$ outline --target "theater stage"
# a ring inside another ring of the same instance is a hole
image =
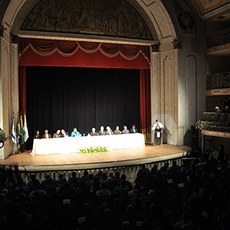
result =
[[[115,150],[111,150],[107,152],[91,153],[78,153],[58,154],[36,155],[32,155],[30,151],[22,153],[11,155],[7,158],[3,160],[0,160],[0,165],[12,167],[15,166],[21,171],[36,171],[59,170],[75,170],[90,169],[105,168],[119,166],[124,166],[139,165],[145,163],[153,163],[158,161],[162,161],[170,159],[183,157],[187,155],[191,148],[187,146],[177,146],[165,144],[160,146],[146,145],[142,148],[132,149]]]

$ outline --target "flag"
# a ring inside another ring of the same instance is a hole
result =
[[[18,142],[17,133],[16,135],[15,121],[13,117],[12,130],[11,138],[13,142],[13,143],[17,144]]]
[[[25,130],[24,142],[26,142],[28,140],[29,136],[28,128],[27,125],[27,121],[25,113],[24,116],[24,132]]]
[[[17,136],[19,145],[23,145],[25,142],[25,131],[24,129],[22,116],[21,114],[18,120],[17,129]]]

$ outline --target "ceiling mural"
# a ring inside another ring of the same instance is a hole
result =
[[[97,0],[97,4],[92,0],[41,0],[30,12],[25,19],[20,29],[30,31],[41,31],[65,33],[88,34],[106,36],[115,36],[138,39],[151,40],[153,39],[151,34],[144,20],[134,7],[125,0],[111,0],[107,1],[101,0]]]

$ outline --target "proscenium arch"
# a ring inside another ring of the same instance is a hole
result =
[[[143,45],[152,45],[154,58],[153,56],[154,62],[150,69],[153,74],[159,78],[162,78],[162,71],[160,74],[160,70],[156,70],[156,64],[160,67],[161,59],[164,57],[161,55],[155,55],[166,51],[171,51],[175,49],[174,45],[174,41],[178,41],[177,37],[176,30],[167,10],[161,0],[127,0],[142,16],[145,20],[148,26],[151,31],[154,40],[149,42],[145,41],[143,43],[139,40],[133,41],[132,39],[128,39],[110,38],[110,40],[106,40],[106,38],[102,36],[96,36],[94,37],[77,35],[77,38],[74,34],[58,33],[50,33],[27,31],[21,31],[21,27],[26,17],[31,10],[40,0],[12,0],[9,4],[3,18],[3,25],[4,29],[3,36],[5,40],[11,43],[12,35],[31,38],[63,39],[77,40],[96,41],[103,42],[122,43]],[[158,99],[162,98],[161,92],[153,92],[153,89],[150,94],[154,95],[158,94]],[[162,109],[158,108],[154,109],[154,113],[163,113]],[[154,106],[160,103],[155,101]],[[161,86],[159,84],[157,88],[158,90]],[[176,68],[175,71],[176,74]]]
[[[150,30],[154,39],[153,44],[160,44],[171,43],[177,39],[176,31],[168,13],[166,9],[160,0],[144,1],[146,0],[127,0],[142,16],[147,23]],[[32,37],[39,36],[44,36],[44,33],[24,32],[21,31],[21,26],[26,17],[31,10],[40,0],[22,0],[20,1],[16,0],[12,0],[9,4],[4,15],[3,22],[4,31],[3,35],[6,40],[10,41],[12,35]],[[52,33],[49,37],[56,38],[66,38],[73,39],[77,37],[72,34],[72,35]],[[97,40],[104,40],[103,36],[93,37]],[[88,37],[79,36],[79,38],[85,39]]]
[[[161,0],[127,0],[143,17],[152,33],[155,40],[148,45],[158,45],[153,47],[151,70],[151,114],[154,115],[152,119],[154,120],[156,115],[160,119],[167,116],[170,116],[169,127],[172,130],[177,130],[178,122],[171,123],[171,117],[175,118],[177,121],[177,96],[174,96],[173,101],[171,101],[171,97],[164,94],[165,84],[163,78],[167,83],[167,76],[164,76],[162,61],[168,55],[176,60],[174,63],[171,75],[168,76],[174,76],[172,87],[177,88],[178,69],[177,52],[173,45],[173,41],[178,40],[174,24]],[[31,10],[39,1],[37,0],[11,0],[2,15],[2,28],[3,28],[0,40],[2,48],[1,51],[1,57],[3,61],[0,64],[0,78],[4,78],[4,83],[3,88],[10,89],[8,98],[6,100],[6,95],[1,99],[7,106],[3,106],[1,116],[4,130],[9,134],[11,129],[12,119],[17,113],[19,109],[17,100],[18,96],[18,57],[17,44],[12,38],[15,36],[21,36],[21,26],[25,18]],[[53,39],[67,39],[74,40],[77,38],[69,36],[63,32],[62,35],[52,33],[46,38]],[[0,151],[0,158],[5,158],[12,153],[12,147],[9,141],[2,151]],[[110,42],[118,43],[137,44],[149,44],[141,41],[135,41],[116,38],[117,39],[111,39]],[[164,107],[165,97],[170,97],[170,104],[175,104],[174,108],[170,113],[165,115]],[[28,32],[22,35],[35,38],[43,35],[36,34],[32,32]],[[107,40],[102,36],[94,37],[95,41],[104,42]],[[169,143],[180,144],[176,139]],[[88,38],[86,37],[80,37],[83,40]],[[176,132],[174,136],[179,136]],[[178,95],[176,91],[174,95]]]

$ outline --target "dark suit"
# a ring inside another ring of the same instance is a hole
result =
[[[91,131],[90,136],[97,136],[99,134],[96,132],[92,132]]]
[[[48,134],[48,137],[45,135],[47,134],[43,134],[42,138],[43,137],[44,138],[52,138],[51,134]]]
[[[130,128],[130,133],[137,133],[138,132],[136,128],[132,128],[131,130]]]
[[[100,135],[106,135],[106,132],[105,131],[101,131],[101,130],[97,133]]]

